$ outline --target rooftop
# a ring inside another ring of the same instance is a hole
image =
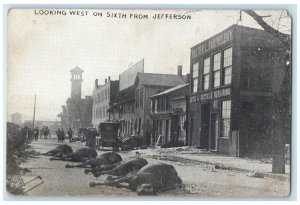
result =
[[[170,74],[165,74],[147,73],[138,73],[137,76],[136,81],[139,80],[143,85],[147,85],[166,86],[176,86],[180,84],[184,84],[186,76],[182,76]]]
[[[190,84],[182,84],[171,88],[159,93],[152,96],[150,98],[156,97],[168,94],[180,89],[188,86]]]

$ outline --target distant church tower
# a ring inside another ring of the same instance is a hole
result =
[[[73,68],[75,69],[70,70],[71,74],[71,83],[72,81],[71,88],[71,98],[76,99],[81,99],[81,92],[82,78],[82,74],[84,71],[77,66],[77,67]]]

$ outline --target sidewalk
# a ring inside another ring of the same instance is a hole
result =
[[[217,165],[219,168],[231,170],[248,173],[251,172],[257,172],[261,173],[265,177],[274,178],[280,180],[286,181],[290,181],[290,164],[285,164],[285,168],[286,174],[272,174],[272,163],[269,162],[267,163],[259,160],[247,158],[242,158],[219,155],[214,153],[202,151],[198,149],[188,149],[188,151],[184,150],[180,150],[180,148],[158,148],[150,149],[145,150],[138,150],[143,153],[154,156],[159,156],[163,158],[166,157],[173,161],[179,160],[181,159],[190,161],[194,163],[213,165]]]

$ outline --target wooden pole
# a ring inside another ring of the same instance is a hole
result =
[[[34,107],[33,120],[33,128],[34,130],[35,118],[35,114],[36,100],[36,95],[35,93],[34,103]]]

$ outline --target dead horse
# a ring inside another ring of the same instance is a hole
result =
[[[178,175],[177,171],[175,169],[172,165],[161,163],[156,163],[154,164],[149,164],[133,175],[129,176],[121,177],[123,178],[109,180],[103,183],[99,183],[93,182],[89,183],[90,187],[94,187],[102,185],[113,186],[123,188],[128,188],[134,191],[138,191],[140,193],[146,192],[154,194],[158,192],[173,189],[182,186],[182,181]],[[129,185],[124,185],[123,183],[127,183]]]
[[[72,148],[68,145],[64,144],[60,145],[59,144],[56,148],[52,149],[45,153],[42,153],[42,155],[51,156],[60,157],[64,155],[73,153],[73,152]]]
[[[98,177],[105,174],[121,177],[123,177],[130,173],[136,173],[142,168],[148,164],[148,161],[145,159],[141,157],[139,157],[128,161],[124,161],[114,168],[110,170],[105,171],[101,171],[97,172],[98,171],[92,171],[93,175],[96,177]],[[113,177],[109,178],[112,179],[112,178]]]
[[[98,157],[97,156],[97,152],[93,148],[87,147],[88,148],[83,148],[77,149],[74,153],[63,155],[62,157],[58,157],[50,158],[51,161],[54,160],[70,161],[73,162],[83,162],[90,159]]]
[[[111,165],[119,162],[122,161],[122,157],[118,154],[114,152],[107,152],[100,155],[96,158],[88,160],[85,162],[75,165],[66,164],[65,167],[68,168],[72,168],[77,167],[84,168],[91,167],[89,168],[94,169],[97,167],[104,165]]]

